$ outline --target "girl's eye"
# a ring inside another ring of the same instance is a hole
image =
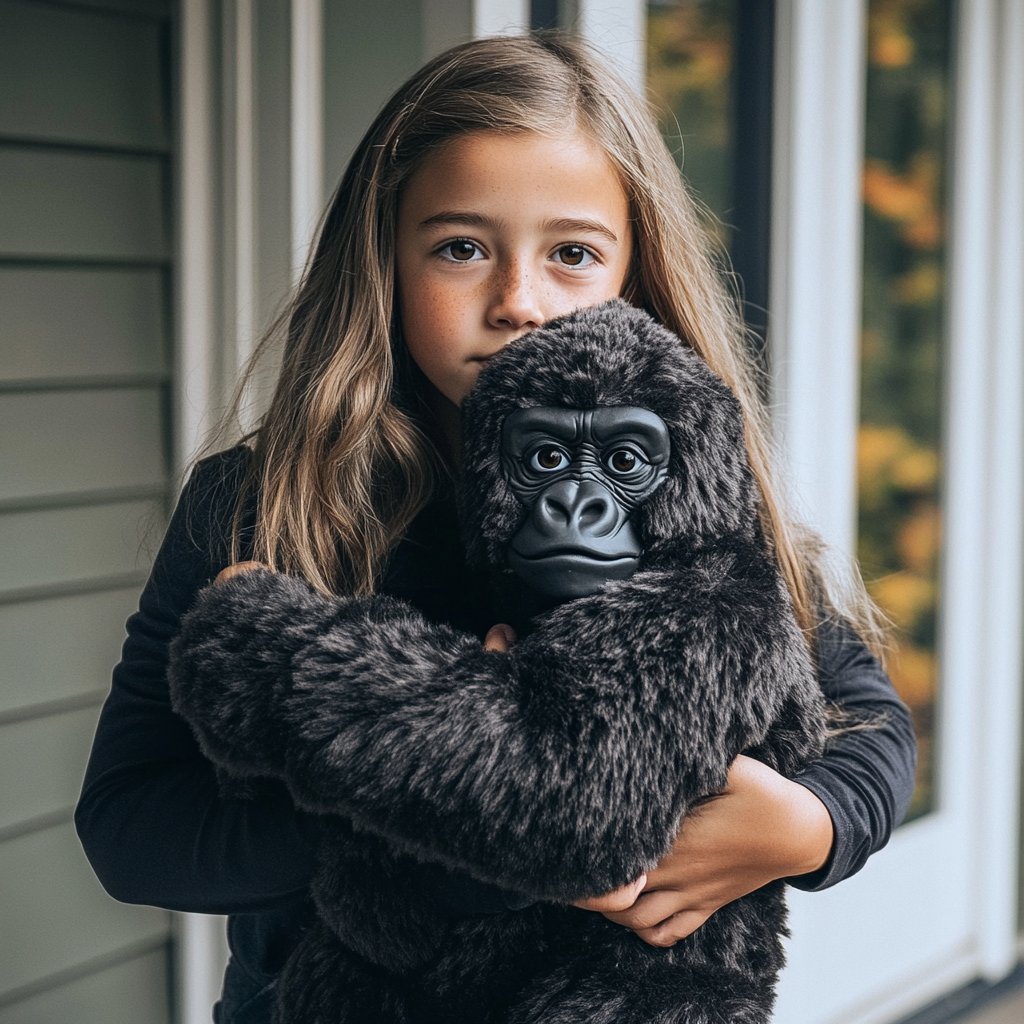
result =
[[[606,463],[615,473],[628,473],[636,469],[640,461],[636,454],[627,449],[620,449],[615,451],[607,458]]]
[[[562,468],[568,461],[564,453],[559,448],[552,446],[546,446],[536,450],[530,460],[531,467],[537,470],[548,472]]]
[[[463,239],[459,239],[445,244],[438,252],[444,258],[452,261],[463,262],[473,261],[482,256],[478,247],[475,243]]]
[[[557,254],[561,263],[565,265],[574,267],[587,266],[594,261],[594,257],[592,253],[582,245],[574,244],[570,244],[561,247],[557,250]]]

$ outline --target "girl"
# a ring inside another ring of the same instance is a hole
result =
[[[252,559],[303,577],[325,593],[389,592],[502,648],[509,638],[493,621],[461,556],[449,483],[458,449],[458,406],[487,360],[504,345],[554,316],[620,295],[650,312],[696,350],[736,393],[745,410],[749,454],[763,495],[762,522],[815,653],[822,689],[844,709],[879,720],[879,728],[837,735],[825,757],[793,782],[742,756],[733,766],[726,793],[686,820],[671,854],[634,886],[583,904],[618,921],[654,945],[669,945],[690,934],[722,905],[778,877],[806,889],[824,888],[857,871],[905,812],[913,785],[914,743],[908,715],[863,639],[877,637],[870,603],[860,588],[838,589],[828,580],[814,545],[786,516],[773,474],[765,414],[751,378],[741,320],[723,289],[688,195],[648,112],[597,56],[566,38],[530,36],[479,40],[447,51],[416,74],[384,108],[357,150],[326,215],[317,246],[289,312],[281,375],[270,408],[253,435],[196,467],[178,505],[129,632],[98,730],[76,820],[85,849],[104,886],[118,899],[204,913],[228,913],[232,956],[215,1019],[228,1024],[268,1021],[274,980],[306,918],[317,820],[295,810],[286,792],[269,782],[238,796],[226,795],[184,723],[170,711],[166,680],[167,647],[196,592],[230,564]],[[455,915],[506,911],[515,897],[438,869],[423,877]]]

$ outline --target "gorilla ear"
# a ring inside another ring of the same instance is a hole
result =
[[[513,380],[489,373],[464,400],[462,408],[463,465],[457,492],[460,528],[467,564],[473,568],[505,568],[510,541],[527,517],[527,510],[510,487],[502,465],[501,450],[502,428],[506,416],[517,407],[519,387]]]
[[[652,387],[655,407],[669,427],[672,445],[669,471],[665,482],[636,513],[636,521],[646,550],[652,551],[669,542],[683,541],[697,546],[734,533],[748,535],[757,530],[760,493],[748,460],[742,409],[734,394],[691,349],[680,344],[674,351],[665,353]]]
[[[509,545],[527,517],[527,510],[515,495],[505,478],[500,459],[500,446],[495,445],[493,451],[482,451],[486,445],[479,444],[465,445],[464,466],[458,491],[459,520],[467,563],[472,568],[505,567]],[[500,437],[500,423],[495,423],[492,430]]]

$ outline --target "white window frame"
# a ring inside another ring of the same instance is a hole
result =
[[[962,823],[958,877],[974,881],[953,895],[953,912],[962,922],[963,942],[943,960],[906,974],[899,983],[838,1014],[807,1018],[863,1024],[891,1021],[976,976],[994,980],[1006,975],[1017,960],[1016,900],[1019,857],[1022,582],[1024,386],[1024,255],[1024,151],[1021,98],[1024,93],[1024,6],[1020,0],[961,0],[957,7],[945,388],[941,673],[937,811],[896,832],[888,850],[865,868],[862,877],[821,895],[792,894],[797,916],[828,910],[842,920],[856,920],[858,890],[890,874],[929,873],[929,840],[949,814]],[[771,335],[775,407],[795,489],[808,520],[843,557],[853,552],[860,312],[860,190],[865,0],[778,0]],[[892,906],[900,907],[900,891],[892,891]],[[899,910],[925,915],[923,907]]]

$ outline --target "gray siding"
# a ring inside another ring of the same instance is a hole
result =
[[[82,854],[71,820],[97,716],[122,637],[167,514],[170,362],[168,316],[171,283],[170,134],[170,12],[165,2],[47,3],[34,0],[0,0],[0,650],[0,1024],[47,1022],[165,1024],[170,1019],[167,913],[119,904],[103,892]]]

